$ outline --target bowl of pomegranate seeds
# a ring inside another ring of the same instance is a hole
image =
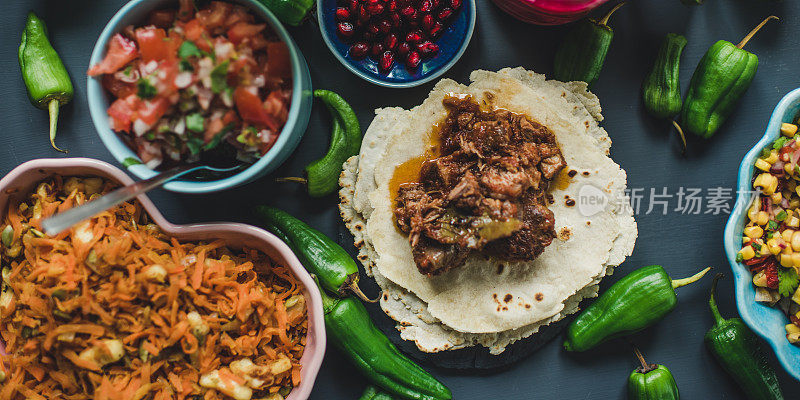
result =
[[[381,86],[399,88],[418,86],[439,77],[453,66],[466,50],[474,30],[476,15],[476,0],[319,0],[317,4],[319,23],[324,40],[335,56],[345,67],[363,79]]]

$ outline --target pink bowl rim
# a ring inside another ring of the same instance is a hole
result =
[[[240,232],[264,243],[275,250],[286,262],[294,274],[300,279],[311,299],[308,309],[309,326],[307,335],[314,340],[307,344],[301,361],[302,367],[302,380],[299,386],[293,388],[286,400],[303,400],[309,398],[324,357],[326,346],[326,337],[324,325],[324,315],[320,293],[313,279],[288,246],[274,235],[262,229],[247,224],[218,222],[181,225],[173,224],[166,220],[151,200],[145,194],[137,197],[152,220],[166,232],[171,234],[186,235],[194,233],[215,232]],[[65,159],[36,159],[21,164],[0,179],[0,194],[14,187],[18,179],[29,172],[41,169],[56,170],[68,168],[81,168],[95,171],[125,185],[131,184],[135,181],[118,168],[102,161],[88,158],[67,158]],[[4,217],[6,210],[0,210],[0,217]]]

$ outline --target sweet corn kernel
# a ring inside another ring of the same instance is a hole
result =
[[[791,255],[792,259],[792,266],[795,267],[800,267],[800,253],[794,253]]]
[[[790,229],[786,229],[781,232],[781,237],[785,242],[789,242],[790,243],[795,232],[794,230]]]
[[[742,241],[744,245],[745,245],[751,242],[752,240],[751,238],[744,236]]]
[[[789,207],[795,209],[800,208],[800,198],[795,197],[793,196],[789,201]]]
[[[797,231],[792,237],[791,244],[793,251],[800,251],[800,231]]]
[[[769,220],[769,214],[765,211],[759,211],[754,222],[758,223],[757,224],[762,226],[767,224]]]
[[[792,297],[792,301],[796,303],[796,304],[800,304],[800,287],[797,288]]]
[[[745,228],[744,229],[744,234],[749,237],[752,238],[760,238],[763,234],[764,233],[762,228],[758,226],[749,226]]]
[[[784,249],[783,247],[782,254],[792,254],[793,252],[793,251],[790,245],[786,244]]]
[[[780,254],[780,253],[782,249],[780,246],[777,238],[772,238],[767,241],[767,244],[766,244],[768,248],[770,253],[774,255]]]
[[[768,155],[765,159],[765,161],[771,164],[773,164],[778,161],[779,158],[778,151],[774,149],[772,151],[771,149],[769,156]]]
[[[758,158],[755,163],[755,167],[761,170],[766,172],[767,171],[771,168],[771,164],[764,160],[764,159]]]
[[[790,123],[782,123],[781,128],[780,130],[782,135],[789,137],[794,137],[798,129],[798,126]]]
[[[787,174],[792,175],[795,169],[795,165],[790,163],[786,163],[784,166],[784,170]]]
[[[765,195],[770,195],[774,193],[777,188],[778,183],[778,179],[773,175],[769,173],[760,173],[756,178],[753,183],[753,188],[760,188]]]
[[[753,278],[753,284],[758,287],[767,287],[767,279],[766,275],[763,271],[759,271]]]
[[[783,197],[783,194],[780,192],[776,192],[770,196],[773,205],[774,204],[778,204],[782,201]]]
[[[800,227],[800,220],[799,218],[795,216],[791,216],[786,219],[785,222],[787,226],[795,228]]]
[[[755,255],[755,252],[752,246],[749,245],[744,247],[739,251],[739,254],[741,254],[743,259],[746,260],[752,259]]]
[[[780,258],[780,263],[782,267],[789,268],[793,266],[793,264],[792,255],[790,254],[782,254]]]
[[[798,333],[800,333],[800,327],[797,326],[793,324],[787,324],[785,327],[787,334]]]

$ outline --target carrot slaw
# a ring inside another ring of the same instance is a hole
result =
[[[41,232],[40,222],[49,215],[85,202],[114,187],[110,182],[94,177],[53,177],[44,181],[24,199],[10,199],[7,215],[1,226],[2,293],[0,297],[0,333],[8,354],[0,357],[0,400],[60,398],[101,400],[182,399],[283,399],[301,380],[300,360],[304,350],[308,323],[302,286],[289,269],[253,249],[233,250],[221,240],[186,244],[165,234],[151,222],[138,202],[127,202],[51,238]]]

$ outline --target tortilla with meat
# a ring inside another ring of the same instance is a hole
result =
[[[585,83],[546,81],[542,75],[516,68],[497,72],[473,71],[470,87],[449,80],[440,81],[424,104],[408,111],[398,108],[380,109],[365,136],[360,155],[347,161],[341,180],[341,213],[360,250],[359,258],[384,291],[381,303],[383,310],[398,322],[403,339],[414,340],[421,350],[432,352],[480,344],[497,354],[514,341],[535,333],[540,326],[556,321],[577,310],[577,304],[584,297],[596,296],[598,282],[632,252],[637,231],[630,207],[614,207],[625,203],[626,173],[608,157],[610,141],[606,132],[596,124],[601,118],[598,99],[586,89]],[[568,186],[554,188],[551,193],[555,201],[548,206],[555,213],[558,237],[536,260],[528,262],[502,263],[476,255],[471,257],[464,266],[435,277],[427,277],[417,271],[407,239],[395,228],[392,216],[392,199],[387,186],[395,167],[409,159],[425,153],[425,136],[447,113],[441,101],[448,93],[471,94],[475,99],[490,102],[491,106],[526,115],[553,130],[567,163],[567,169],[576,171]],[[570,205],[569,199],[580,201],[587,187],[595,189],[591,193],[608,201],[602,209],[592,208],[592,215],[585,215],[588,208]]]

